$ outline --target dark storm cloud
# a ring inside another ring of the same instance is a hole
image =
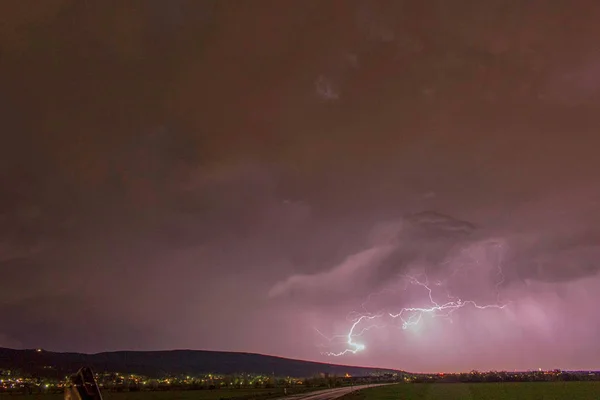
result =
[[[294,275],[275,285],[271,291],[271,296],[293,295],[296,302],[303,299],[313,302],[321,295],[327,302],[333,297],[357,298],[382,289],[402,276],[417,271],[438,276],[441,270],[450,275],[458,264],[470,264],[470,260],[461,256],[474,246],[483,248],[482,261],[486,263],[500,263],[503,275],[501,285],[507,286],[516,281],[532,280],[555,282],[566,282],[596,275],[600,271],[598,237],[599,231],[594,227],[588,227],[579,210],[564,210],[570,217],[571,227],[562,225],[557,220],[550,230],[548,226],[527,234],[501,232],[497,227],[478,229],[471,223],[454,219],[436,212],[422,212],[410,215],[396,222],[375,227],[363,249],[328,271],[310,275]],[[495,247],[496,255],[488,252]],[[535,214],[535,210],[529,208],[528,213]],[[349,293],[347,287],[353,287]]]
[[[91,351],[129,347],[177,347],[235,349],[309,358],[318,357],[316,328],[344,334],[347,312],[357,309],[368,294],[385,288],[397,293],[398,274],[422,270],[460,295],[496,300],[497,262],[502,261],[501,297],[515,306],[503,315],[463,315],[478,328],[466,333],[458,322],[445,337],[437,324],[421,337],[396,336],[379,330],[380,343],[410,343],[392,356],[375,346],[355,362],[395,366],[398,354],[413,368],[493,366],[494,361],[510,367],[526,367],[544,351],[532,350],[537,335],[563,343],[574,337],[592,347],[593,310],[577,307],[591,323],[574,332],[563,324],[569,309],[597,298],[590,289],[597,283],[599,226],[597,132],[597,57],[592,50],[598,31],[596,3],[583,10],[569,2],[509,5],[504,2],[296,2],[151,1],[116,4],[54,0],[35,6],[25,1],[0,6],[5,22],[0,28],[3,135],[0,156],[0,311],[10,317],[10,327],[0,329],[0,345]],[[65,336],[63,308],[86,321],[89,340]],[[460,340],[478,343],[478,336],[518,348],[521,359],[509,359],[510,348],[484,357],[482,348]],[[547,363],[575,358],[587,366],[590,358],[568,347]],[[424,365],[422,355],[443,351],[447,354]],[[461,357],[447,351],[451,338],[460,343]],[[385,299],[382,306],[399,306],[403,298]]]
[[[366,240],[365,248],[350,256],[341,263],[328,271],[310,275],[295,275],[275,285],[271,290],[271,296],[293,295],[296,301],[303,300],[314,301],[322,295],[327,303],[332,297],[337,298],[344,297],[355,298],[359,296],[366,298],[369,293],[380,290],[403,274],[410,273],[416,264],[424,265],[429,272],[434,272],[443,267],[442,263],[461,247],[465,247],[477,239],[475,227],[468,222],[457,220],[439,213],[429,211],[410,215],[397,221],[380,224],[374,227]],[[347,291],[348,287],[352,288],[351,292]]]

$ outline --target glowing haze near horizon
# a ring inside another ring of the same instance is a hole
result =
[[[321,361],[425,371],[550,368],[599,369],[600,289],[600,140],[600,57],[596,39],[600,33],[598,2],[402,1],[148,1],[117,3],[50,0],[1,3],[0,62],[2,140],[0,161],[0,346],[86,352],[187,348],[254,352]],[[344,337],[362,315],[350,341]]]

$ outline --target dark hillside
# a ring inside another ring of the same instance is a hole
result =
[[[60,377],[73,372],[84,365],[92,367],[97,372],[105,371],[135,373],[153,377],[158,376],[184,374],[192,374],[196,375],[208,373],[225,374],[241,373],[264,374],[274,374],[278,376],[309,377],[319,373],[326,373],[339,376],[348,373],[354,376],[364,376],[372,374],[392,371],[379,369],[337,365],[311,362],[256,354],[213,351],[178,350],[168,351],[127,351],[109,352],[94,354],[64,353],[30,350],[19,350],[0,348],[0,369],[19,369],[24,372],[42,376]]]

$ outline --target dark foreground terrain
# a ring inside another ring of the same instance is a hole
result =
[[[110,392],[104,391],[102,394],[104,400],[229,400],[246,399],[266,400],[278,398],[285,396],[283,389],[241,389],[227,390],[222,389],[218,390],[186,391],[175,391],[117,392]],[[63,393],[58,394],[13,395],[0,395],[1,400],[19,399],[22,400],[63,400]],[[300,391],[288,390],[289,396],[308,391]]]
[[[517,383],[464,383],[444,384],[440,383],[428,384],[397,384],[359,390],[339,398],[339,400],[533,400],[595,400],[600,399],[600,382],[519,382]],[[234,399],[239,396],[247,396],[255,394],[258,400],[263,396],[265,391],[245,390],[217,391],[181,391],[159,392],[104,393],[104,400],[217,400]],[[13,399],[30,400],[62,400],[62,395],[0,395],[0,399],[5,400]],[[295,396],[288,392],[288,399],[293,400]],[[279,396],[270,397],[277,393],[273,393],[269,398],[275,398]]]
[[[109,352],[94,354],[68,353],[0,348],[0,369],[17,369],[35,376],[63,377],[76,371],[83,366],[91,366],[96,372],[107,371],[121,371],[153,377],[182,374],[196,375],[213,373],[220,374],[233,374],[242,372],[248,374],[272,374],[276,376],[307,377],[322,373],[340,376],[347,374],[354,376],[365,376],[377,373],[392,372],[396,371],[311,362],[257,354],[228,352],[183,350],[167,351],[150,351],[146,352],[134,351]]]
[[[508,382],[506,383],[467,383],[399,384],[361,390],[347,395],[338,400],[450,400],[596,400],[600,399],[600,382]]]

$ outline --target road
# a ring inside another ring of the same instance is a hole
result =
[[[389,385],[386,383],[382,384],[358,385],[354,386],[322,390],[306,393],[287,396],[276,400],[331,400],[336,399],[345,395],[351,392],[369,387],[373,387],[385,385]]]

